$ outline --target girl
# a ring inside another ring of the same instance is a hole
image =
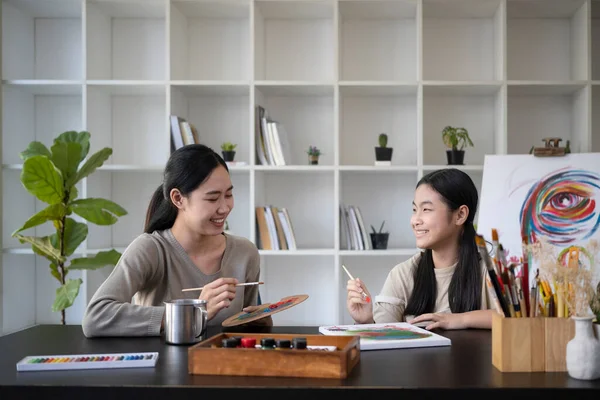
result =
[[[381,323],[407,321],[432,329],[438,328],[449,329],[482,328],[491,329],[492,314],[491,303],[488,299],[485,278],[487,271],[485,265],[480,259],[475,240],[476,233],[473,224],[478,202],[477,189],[468,175],[457,169],[444,169],[429,173],[419,181],[415,191],[411,223],[418,248],[425,249],[391,270],[384,284],[381,294],[376,298],[373,307],[369,301],[370,295],[364,283],[357,279],[347,281],[347,309],[356,323]]]
[[[199,298],[207,301],[209,325],[219,325],[228,317],[242,310],[251,311],[257,303],[258,286],[235,287],[236,283],[259,281],[260,260],[257,248],[247,239],[223,233],[225,222],[234,205],[231,182],[227,165],[219,155],[205,145],[195,144],[182,147],[172,154],[165,168],[163,182],[155,192],[147,209],[145,231],[130,244],[110,275],[93,296],[87,307],[83,320],[83,331],[86,336],[159,336],[162,330],[165,308],[162,301],[195,296],[194,292],[181,292],[184,288],[204,286]],[[265,318],[261,324],[273,323]]]

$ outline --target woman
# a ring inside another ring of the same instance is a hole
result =
[[[482,328],[491,329],[492,313],[487,293],[485,278],[487,271],[485,265],[480,259],[475,241],[476,234],[473,223],[478,201],[477,189],[468,175],[457,169],[445,169],[432,172],[421,179],[416,186],[411,223],[416,239],[417,247],[424,250],[390,270],[381,293],[375,300],[373,305],[369,302],[370,294],[364,283],[357,279],[347,281],[347,308],[356,323],[382,323],[407,321],[432,329],[438,328],[449,329]]]
[[[87,306],[83,321],[83,331],[86,336],[159,336],[163,328],[165,308],[163,302],[172,299],[196,297],[198,292],[181,292],[184,288],[204,286],[199,298],[207,301],[209,325],[220,325],[226,318],[243,310],[252,311],[257,304],[258,286],[235,287],[236,283],[259,281],[260,259],[257,247],[247,239],[224,233],[225,222],[234,205],[231,182],[227,165],[219,155],[204,145],[195,144],[182,147],[172,154],[165,168],[163,182],[154,193],[147,211],[145,231],[130,244],[110,275],[97,291]],[[272,323],[269,318],[260,323]]]

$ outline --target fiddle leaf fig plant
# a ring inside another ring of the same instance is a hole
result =
[[[27,191],[48,206],[29,218],[22,226],[11,234],[21,242],[30,244],[34,253],[44,257],[49,261],[50,274],[60,283],[52,308],[54,312],[61,311],[61,323],[65,325],[65,310],[72,305],[78,295],[80,286],[84,282],[80,279],[66,279],[71,270],[93,270],[116,264],[122,254],[115,250],[101,251],[90,257],[72,257],[79,246],[88,236],[88,225],[73,218],[74,214],[92,223],[99,225],[111,225],[117,222],[119,217],[126,215],[127,211],[117,204],[109,200],[100,198],[90,198],[78,199],[77,183],[90,175],[112,155],[112,148],[103,148],[85,160],[90,148],[90,132],[67,131],[56,137],[50,149],[38,141],[34,141],[19,155],[24,162],[21,174],[21,182]],[[28,236],[20,233],[25,230],[38,226],[47,222],[52,222],[56,232],[47,236]]]

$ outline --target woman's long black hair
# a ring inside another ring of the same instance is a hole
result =
[[[421,185],[426,184],[439,193],[451,211],[455,211],[462,205],[467,205],[469,213],[464,225],[460,240],[459,255],[458,263],[449,286],[449,303],[452,313],[460,313],[479,309],[481,304],[482,275],[480,265],[479,256],[475,241],[476,232],[472,222],[477,211],[478,197],[477,189],[469,176],[463,171],[452,168],[434,171],[424,176],[417,184],[417,188]],[[425,249],[414,273],[414,288],[407,303],[404,315],[417,315],[434,312],[437,293],[437,287],[434,269],[434,264],[431,249]]]
[[[200,144],[192,144],[181,147],[172,153],[166,165],[163,178],[163,183],[157,188],[152,197],[147,210],[144,231],[146,233],[151,233],[155,231],[168,229],[172,227],[177,216],[177,209],[170,199],[170,191],[175,188],[179,190],[183,196],[187,196],[206,180],[217,167],[222,166],[228,171],[227,165],[220,155],[207,146]]]

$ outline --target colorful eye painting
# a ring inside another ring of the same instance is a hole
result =
[[[521,234],[528,238],[529,243],[536,243],[540,237],[544,237],[552,244],[564,249],[561,253],[563,257],[566,257],[568,246],[588,240],[597,233],[600,222],[600,210],[597,202],[600,197],[600,175],[587,170],[566,168],[542,177],[539,181],[532,185],[523,203],[520,215]],[[580,248],[585,254],[585,248]]]
[[[536,157],[532,155],[485,155],[477,225],[477,231],[490,241],[492,229],[497,229],[500,242],[509,253],[508,257],[523,257],[522,237],[527,238],[529,244],[543,240],[555,246],[563,265],[567,264],[568,249],[572,247],[579,249],[581,255],[580,262],[588,265],[590,261],[586,248],[592,240],[600,241],[600,156],[596,153],[572,153],[562,157]],[[528,259],[530,267],[530,288],[533,284],[535,265],[530,255]]]
[[[600,176],[594,172],[577,169],[567,169],[545,176],[531,187],[523,203],[520,215],[521,233],[528,237],[530,243],[536,242],[538,237],[544,236],[551,244],[562,246],[569,245],[590,238],[597,232],[600,222],[600,212],[597,202],[600,192]]]

